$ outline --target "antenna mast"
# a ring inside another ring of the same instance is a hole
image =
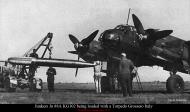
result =
[[[127,21],[127,25],[128,25],[129,17],[131,8],[129,8]]]

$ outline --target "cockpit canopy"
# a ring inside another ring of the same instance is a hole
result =
[[[119,25],[114,28],[115,29],[120,30],[126,32],[131,31],[135,31],[136,33],[136,28],[134,26],[126,25]]]

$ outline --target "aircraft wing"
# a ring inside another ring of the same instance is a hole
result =
[[[82,61],[73,60],[61,59],[52,59],[46,58],[38,59],[30,57],[12,57],[8,59],[8,62],[12,64],[21,65],[30,65],[45,66],[61,67],[72,68],[78,68],[93,67],[95,66],[95,64]]]

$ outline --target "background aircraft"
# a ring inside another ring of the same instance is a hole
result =
[[[94,32],[89,36],[81,41],[80,41],[73,35],[69,34],[69,37],[73,44],[76,51],[69,51],[69,53],[78,54],[79,57],[86,61],[91,62],[96,60],[107,61],[107,69],[103,71],[106,72],[108,76],[102,77],[102,91],[106,91],[113,87],[114,83],[109,83],[109,80],[113,80],[117,73],[117,67],[118,61],[114,58],[119,58],[121,53],[124,52],[128,55],[126,56],[131,59],[137,67],[146,66],[153,66],[155,65],[163,67],[163,69],[170,72],[170,76],[167,80],[166,87],[169,93],[180,93],[184,91],[184,83],[183,78],[176,74],[176,72],[189,73],[189,49],[190,43],[189,41],[185,41],[176,37],[169,35],[174,31],[170,30],[166,30],[150,29],[144,29],[142,24],[136,15],[132,15],[134,26],[128,25],[119,25],[112,29],[109,29],[103,32],[97,42],[93,40],[97,34],[98,30]],[[78,70],[76,70],[76,76]]]

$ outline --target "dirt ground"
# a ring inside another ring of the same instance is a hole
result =
[[[121,93],[119,92],[114,93],[96,94],[95,92],[95,88],[93,83],[56,83],[55,86],[55,93],[50,93],[48,92],[46,83],[44,83],[44,87],[42,92],[41,93],[35,92],[29,92],[28,89],[20,90],[22,89],[17,89],[16,92],[12,93],[5,92],[3,89],[0,89],[0,104],[177,104],[190,104],[190,82],[186,82],[185,85],[186,91],[182,94],[170,94],[166,92],[165,83],[166,82],[143,82],[142,85],[143,87],[143,91],[139,90],[139,89],[136,83],[134,83],[134,87],[133,88],[134,92],[133,97],[127,97],[123,98]]]

